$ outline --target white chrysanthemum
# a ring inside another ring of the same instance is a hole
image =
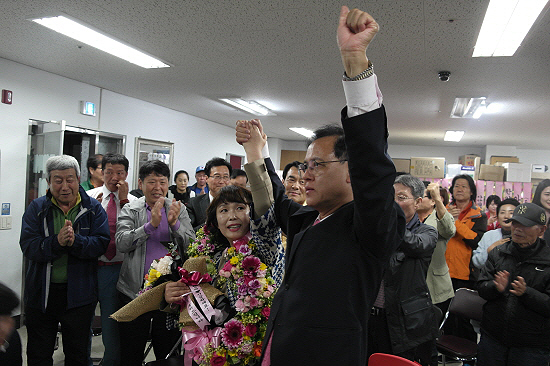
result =
[[[166,256],[162,258],[156,263],[156,270],[160,272],[162,275],[166,275],[171,273],[171,265],[173,261],[172,257],[168,256]]]

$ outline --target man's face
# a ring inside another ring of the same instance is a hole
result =
[[[72,207],[76,204],[79,188],[79,180],[75,170],[76,169],[72,169],[58,170],[52,170],[50,174],[49,188],[52,195],[60,205]]]
[[[207,181],[207,177],[204,171],[200,171],[194,175],[197,183],[197,187],[201,188],[205,186]]]
[[[505,204],[507,205],[502,205],[498,213],[497,214],[498,221],[502,229],[506,231],[511,231],[511,227],[512,223],[506,223],[505,221],[511,218],[516,207],[516,206],[509,204]]]
[[[125,181],[127,177],[128,173],[125,169],[124,165],[120,164],[115,164],[107,163],[103,172],[103,177],[105,185],[109,191],[114,192],[118,190],[118,186],[119,182]]]
[[[142,183],[142,190],[146,199],[146,201],[149,206],[153,206],[160,198],[164,198],[167,194],[169,185],[168,181],[168,177],[156,174],[157,173],[152,173],[145,177]]]
[[[230,184],[232,185],[239,186],[243,188],[247,189],[247,178],[244,176],[238,176],[235,178],[231,179]]]
[[[423,196],[417,209],[417,211],[426,212],[430,211],[434,206],[435,204],[434,200],[430,198],[428,198],[428,192],[429,191],[425,190],[424,196]]]
[[[394,184],[395,196],[395,202],[401,207],[405,214],[407,224],[413,217],[419,205],[422,200],[422,198],[415,199],[410,188],[400,183]]]
[[[228,185],[230,180],[230,175],[228,167],[224,165],[220,166],[215,166],[210,169],[210,175],[207,180],[209,188],[209,192],[215,197],[220,189]]]
[[[312,169],[309,167],[303,175],[305,183],[305,188],[307,205],[321,212],[330,212],[353,199],[347,162],[342,163],[336,162],[332,163],[322,164]],[[305,163],[311,166],[313,162],[331,161],[338,160],[334,154],[334,144],[336,140],[336,136],[327,136],[314,141],[308,148],[305,159]]]
[[[471,192],[469,184],[467,180],[465,179],[457,179],[454,186],[453,187],[453,194],[452,194],[456,202],[457,201],[469,201],[471,197]]]
[[[300,204],[304,203],[306,199],[304,180],[302,179],[302,175],[298,168],[293,166],[287,171],[287,175],[283,183],[285,190],[285,194],[291,199]]]
[[[101,182],[104,182],[104,178],[103,175],[101,162],[99,162],[99,164],[95,169],[91,168],[89,168],[90,180]]]
[[[516,243],[522,248],[528,247],[534,243],[538,237],[544,233],[546,226],[540,225],[529,226],[525,226],[516,221],[512,221],[511,226],[512,228],[511,232],[512,236],[512,240]]]

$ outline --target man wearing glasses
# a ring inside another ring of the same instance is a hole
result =
[[[206,211],[210,203],[217,195],[220,189],[228,185],[229,185],[232,168],[229,162],[219,157],[214,157],[206,163],[204,170],[207,177],[207,184],[209,188],[208,194],[200,195],[190,199],[187,209],[193,227],[196,232],[199,228],[203,226],[206,220]]]
[[[116,250],[115,236],[116,230],[116,223],[123,207],[128,203],[138,199],[130,193],[126,179],[128,175],[129,161],[124,155],[116,153],[107,153],[103,158],[101,164],[104,185],[85,192],[90,196],[97,199],[107,213],[110,232],[110,242],[106,253],[98,258],[98,300],[100,304],[102,332],[102,338],[105,348],[103,363],[107,366],[112,365],[116,366],[120,364],[120,347],[118,323],[108,317],[120,308],[116,286],[124,258],[124,254]]]
[[[394,200],[393,186],[396,170],[387,153],[387,128],[385,111],[371,64],[364,53],[380,27],[370,15],[357,9],[350,11],[345,5],[341,10],[338,31],[338,42],[345,71],[343,81],[347,104],[342,113],[342,127],[334,125],[322,127],[317,130],[307,150],[305,162],[301,167],[305,184],[307,206],[303,206],[286,197],[284,187],[266,153],[265,146],[267,139],[258,120],[237,123],[237,142],[242,143],[248,156],[247,173],[257,170],[256,177],[267,171],[272,185],[276,220],[288,237],[284,280],[275,296],[263,345],[262,365],[352,365],[363,366],[367,364],[367,322],[382,279],[382,273],[394,248],[401,242],[405,226],[405,217],[403,211]]]

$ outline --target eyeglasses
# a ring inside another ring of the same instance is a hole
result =
[[[400,202],[403,202],[410,199],[414,199],[413,197],[409,197],[402,195],[399,195],[395,196],[395,199]]]
[[[227,176],[223,176],[216,174],[211,177],[212,178],[216,181],[222,181],[220,180],[228,181],[230,180],[230,176],[226,175]]]
[[[298,165],[299,170],[305,173],[308,169],[312,172],[314,172],[314,173],[318,171],[318,167],[320,166],[324,167],[325,164],[331,163],[340,162],[340,163],[348,161],[347,159],[341,159],[343,160],[325,161],[320,161],[312,160],[308,162],[304,162],[304,163]]]

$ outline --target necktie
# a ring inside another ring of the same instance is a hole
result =
[[[116,230],[117,212],[115,197],[114,193],[110,193],[109,198],[110,196],[109,202],[107,207],[107,211],[108,221],[110,233],[110,241],[105,255],[108,260],[112,260],[112,258],[116,255],[115,234]]]

